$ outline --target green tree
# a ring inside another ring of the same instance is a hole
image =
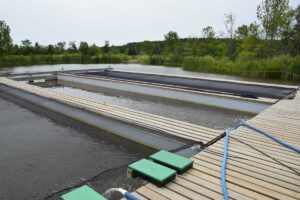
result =
[[[109,53],[110,49],[110,45],[108,40],[106,40],[103,48],[103,52],[105,53]]]
[[[246,25],[240,26],[244,28],[240,29],[238,27],[237,31],[240,39],[241,37],[242,41],[242,42],[238,49],[239,53],[239,56],[248,59],[253,59],[261,56],[261,44],[259,36],[260,34],[260,30],[259,25],[255,22],[253,23],[252,23],[248,26]]]
[[[208,26],[204,28],[203,27],[201,34],[202,38],[206,38],[211,39],[215,38],[216,34],[213,27],[209,26]]]
[[[69,51],[71,53],[75,53],[77,50],[76,42],[74,41],[73,41],[69,42],[68,52]]]
[[[88,53],[89,47],[87,42],[82,41],[81,43],[80,41],[79,50],[83,55],[87,55]]]
[[[294,54],[299,55],[300,53],[300,5],[298,5],[297,8],[296,8],[294,13],[295,17],[295,23],[293,28],[293,32],[292,41],[294,45]]]
[[[150,55],[153,53],[153,43],[149,41],[144,41],[142,42],[141,43],[140,48],[140,52],[141,54]]]
[[[295,20],[295,10],[294,10],[290,8],[284,16],[282,25],[279,30],[279,32],[281,39],[282,43],[283,53],[289,54],[292,50],[293,44],[292,45],[293,29],[293,23]]]
[[[189,36],[191,37],[188,37],[185,41],[183,45],[184,45],[184,55],[187,56],[196,56],[199,52],[199,48],[200,50],[199,45],[198,38],[193,37]]]
[[[176,53],[176,49],[178,48],[179,42],[179,37],[177,33],[173,31],[168,32],[165,36],[164,34],[164,37],[166,45],[166,50],[167,54],[171,54],[175,55]]]
[[[150,54],[157,55],[161,55],[163,51],[163,47],[162,43],[156,43],[158,42],[154,43],[152,50],[152,53]]]
[[[42,54],[42,47],[37,41],[34,45],[34,54],[38,54],[36,55]]]
[[[10,27],[4,22],[6,21],[0,21],[0,56],[6,54],[8,54],[12,48],[12,39],[10,35]]]
[[[232,58],[232,61],[235,57],[235,43],[234,39],[235,29],[235,23],[236,17],[231,13],[227,14],[225,14],[225,22],[224,22],[228,35],[229,38],[228,43],[228,54],[231,60]]]
[[[55,49],[53,45],[49,44],[51,45],[48,45],[46,49],[48,50],[46,50],[48,55],[49,53],[50,55],[55,53]]]
[[[236,38],[241,40],[246,37],[248,36],[252,36],[256,38],[259,38],[260,32],[260,26],[255,22],[253,23],[251,23],[248,27],[247,25],[243,25],[237,28],[236,32],[235,34]]]
[[[58,42],[55,47],[57,49],[57,53],[61,53],[60,54],[64,52],[65,50],[66,43],[64,42]]]
[[[129,45],[128,48],[128,55],[137,55],[141,52],[140,51],[136,44],[134,43],[133,43]]]
[[[73,41],[69,42],[69,43],[68,47],[69,45],[68,50],[69,52],[73,53],[77,51],[77,46],[75,41]]]
[[[236,37],[236,38],[241,40],[245,38],[244,37],[248,36],[249,34],[249,30],[247,25],[241,25],[243,26],[239,26],[236,31],[235,33]]]
[[[26,39],[26,40],[21,41],[22,45],[28,48],[31,46],[32,42],[30,40]]]
[[[33,49],[31,45],[33,43],[28,39],[26,39],[22,41],[21,40],[23,52],[24,55],[28,55],[33,53],[33,51],[32,53]]]
[[[99,55],[100,51],[99,47],[94,44],[90,46],[88,52],[89,55],[94,56]]]
[[[271,56],[273,53],[273,46],[274,40],[280,37],[280,32],[279,30],[285,25],[287,16],[289,12],[290,8],[289,7],[289,0],[263,0],[261,4],[257,8],[257,17],[259,20],[264,30],[265,37],[266,41],[266,52],[267,56]]]

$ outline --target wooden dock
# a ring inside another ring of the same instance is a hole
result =
[[[300,199],[300,155],[281,146],[256,132],[243,127],[241,127],[231,133],[229,145],[228,159],[226,175],[228,192],[231,199]],[[174,181],[161,188],[156,187],[152,184],[148,184],[137,189],[134,193],[142,199],[149,200],[176,200],[199,199],[223,199],[221,187],[221,166],[223,155],[224,138],[211,145],[203,151],[193,157],[194,163],[194,167],[182,175],[178,175]],[[208,142],[219,136],[222,132],[200,126],[120,107],[81,98],[77,98],[42,88],[11,80],[4,78],[0,78],[0,83],[12,87],[87,110],[142,126],[157,130],[161,130],[168,134],[199,141]],[[300,92],[298,92],[293,100],[282,100],[275,104],[252,119],[248,121],[248,123],[268,132],[278,138],[296,147],[300,148]]]
[[[230,199],[300,199],[300,155],[274,142],[258,133],[241,126],[236,131],[232,132],[230,138],[226,176],[227,182],[227,187]],[[194,163],[194,168],[182,175],[178,175],[174,181],[161,188],[156,187],[152,184],[148,184],[136,190],[134,193],[142,199],[151,200],[160,200],[213,199],[223,199],[221,187],[221,166],[223,155],[223,148],[225,139],[223,138],[203,151],[193,157]],[[300,147],[300,90],[293,100],[282,100],[250,120],[248,123],[266,131],[276,137],[298,148]]]
[[[151,130],[155,130],[163,132],[163,133],[195,141],[201,141],[204,143],[206,143],[221,135],[224,131],[219,131],[209,128],[163,117],[156,115],[146,113],[122,107],[100,102],[72,96],[53,91],[43,88],[12,80],[5,78],[0,78],[0,83],[24,91],[61,102],[72,106],[90,111],[101,115],[106,116],[139,126],[147,128]]]

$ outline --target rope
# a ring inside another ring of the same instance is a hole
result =
[[[221,173],[221,177],[222,189],[224,197],[224,200],[228,200],[229,198],[226,185],[226,167],[228,155],[228,149],[229,137],[229,133],[228,129],[226,129],[226,133],[224,147],[224,153],[222,163]],[[287,148],[296,152],[296,153],[300,153],[300,149],[298,148],[288,144],[276,138],[270,134],[266,132],[248,124],[244,122],[240,122],[236,127],[234,127],[233,131],[242,126],[243,126],[250,129],[255,131],[269,138],[279,144]]]

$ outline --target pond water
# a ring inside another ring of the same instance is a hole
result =
[[[189,103],[167,99],[151,97],[143,95],[134,94],[122,92],[108,92],[107,90],[103,91],[100,89],[95,92],[85,90],[72,87],[59,86],[57,87],[48,88],[48,89],[62,93],[83,98],[95,100],[97,101],[129,108],[141,111],[166,117],[174,119],[192,123],[211,128],[218,129],[224,129],[228,127],[234,127],[239,121],[246,120],[255,116],[252,114],[240,112],[208,106]]]
[[[60,117],[50,115],[28,107],[23,107],[3,98],[0,93],[0,194],[0,200],[22,199],[23,200],[40,199],[56,191],[82,181],[104,170],[126,164],[147,156],[154,151],[143,146],[76,122]],[[213,128],[222,129],[226,127],[232,127],[237,121],[251,118],[253,115],[210,107],[146,97],[142,96],[101,92],[97,93],[75,88],[58,86],[49,89],[60,92],[143,111],[197,124]],[[119,64],[110,66],[117,70],[134,71],[167,74],[240,80],[244,80],[238,77],[222,75],[197,73],[184,71],[180,68],[157,66],[148,66],[136,64]],[[101,193],[111,187],[121,187],[132,190],[143,183],[139,181],[126,178],[126,169],[121,168],[118,172],[113,172],[93,182],[91,186]],[[6,71],[17,73],[62,70],[97,68],[103,68],[108,66],[107,64],[87,65],[74,64],[64,65],[49,65],[18,67],[7,69]],[[60,199],[58,195],[51,199]]]
[[[81,182],[85,179],[92,177],[102,171],[131,163],[148,155],[154,151],[143,146],[88,126],[53,116],[48,114],[32,112],[27,109],[2,98],[0,93],[0,193],[0,200],[39,200],[56,191]],[[115,172],[100,178],[98,181],[91,183],[92,187],[101,193],[107,189],[113,187],[122,187],[128,189],[133,189],[140,186],[141,182],[136,179],[132,179],[126,178],[126,167]],[[58,194],[52,199],[60,199]]]
[[[0,70],[2,71],[15,73],[36,72],[56,71],[63,70],[92,69],[106,68],[106,67],[110,66],[116,70],[131,71],[145,72],[149,73],[168,74],[187,76],[200,77],[213,78],[233,80],[250,81],[261,82],[265,82],[278,84],[299,85],[299,82],[296,82],[284,80],[260,79],[254,79],[243,77],[227,75],[208,73],[204,73],[185,71],[182,68],[178,67],[148,65],[134,64],[60,64],[58,65],[44,65],[26,66],[22,66],[4,69]]]
[[[19,73],[42,72],[52,71],[67,70],[75,70],[94,69],[105,68],[109,66],[110,66],[116,70],[133,71],[152,73],[168,74],[172,74],[188,76],[194,76],[199,77],[199,76],[215,78],[242,80],[242,78],[233,76],[222,75],[214,74],[210,74],[191,72],[185,71],[178,67],[174,67],[156,66],[152,65],[130,64],[60,64],[58,65],[43,65],[27,66],[23,66],[11,68],[3,69],[2,71],[10,72],[15,73]]]

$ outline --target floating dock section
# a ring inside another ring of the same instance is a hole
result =
[[[15,80],[22,81],[31,81],[45,79],[49,80],[54,79],[56,79],[56,75],[59,73],[64,72],[64,70],[60,70],[58,71],[48,71],[34,72],[16,73],[4,73],[0,74],[0,76],[8,78]],[[68,70],[67,72],[70,74],[92,73],[101,73],[106,71],[110,69],[108,68],[102,68],[100,69],[91,69],[73,70]]]
[[[268,92],[277,92],[277,95],[261,95],[262,96],[274,96],[282,98],[283,94],[289,95],[293,93],[296,88],[287,86],[286,87],[272,86],[273,87],[260,84],[256,85],[255,84],[243,86],[243,84],[238,87],[245,90],[242,95],[240,90],[238,94],[235,87],[239,86],[238,82],[234,83],[228,82],[217,83],[221,88],[225,85],[230,88],[234,89],[230,92],[224,90],[223,92],[216,90],[205,90],[193,87],[163,84],[128,80],[112,78],[99,75],[100,74],[105,74],[105,72],[99,73],[71,74],[61,73],[57,74],[58,83],[62,85],[74,85],[76,88],[81,86],[85,88],[89,87],[94,88],[101,88],[120,91],[165,98],[192,103],[205,105],[229,109],[253,113],[259,113],[267,108],[277,101],[279,99],[275,99],[257,96],[253,99],[254,91],[257,90],[256,96],[262,94],[258,91],[265,90]],[[187,81],[185,76],[181,78],[182,85]],[[98,74],[99,76],[90,76],[90,74]],[[107,74],[114,73],[114,71],[108,71]],[[199,79],[191,79],[194,81],[199,81]],[[168,76],[166,79],[173,78]],[[146,74],[145,80],[148,80]],[[159,77],[164,79],[166,77]],[[213,86],[215,84],[211,81]],[[249,95],[252,97],[245,97]],[[211,87],[210,89],[216,89]],[[251,92],[247,92],[248,89]]]
[[[93,76],[100,77],[112,78],[120,80],[128,80],[141,82],[145,82],[153,84],[161,84],[180,87],[185,88],[191,90],[212,92],[216,93],[217,92],[221,93],[247,97],[261,97],[279,99],[283,98],[292,93],[295,89],[295,87],[291,86],[271,84],[252,82],[229,80],[198,77],[193,77],[163,74],[146,73],[134,72],[118,71],[110,69],[98,72],[93,72],[93,71],[81,73],[82,74]]]
[[[199,142],[207,143],[219,136],[222,135],[222,131],[220,131],[184,122],[146,113],[137,111],[130,109],[99,102],[71,96],[56,92],[43,88],[5,78],[0,78],[0,91],[11,96],[16,97],[23,100],[74,119],[115,134],[156,149],[161,149],[170,150],[181,147],[186,144],[191,144]]]
[[[224,148],[224,132],[204,127],[130,109],[63,94],[28,84],[0,77],[0,91],[4,94],[20,99],[77,120],[156,149],[172,150],[186,144],[191,144],[201,141],[206,144],[206,148],[193,156],[193,168],[176,177],[173,181],[160,188],[150,183],[137,189],[134,193],[142,200],[174,200],[203,199],[224,199],[221,184],[221,170]],[[228,149],[228,155],[226,176],[229,199],[278,199],[291,200],[300,199],[300,155],[276,143],[262,135],[252,130],[240,127],[231,133]],[[232,99],[237,99],[248,102],[268,105],[255,117],[247,122],[247,123],[267,132],[279,139],[288,143],[300,149],[300,92],[297,87],[266,85],[253,83],[253,87],[245,83],[249,89],[256,90],[259,85],[265,89],[271,87],[271,91],[278,91],[272,97],[266,92],[264,97],[249,98],[230,95]],[[58,80],[79,82],[94,85],[100,83],[110,84],[116,81],[121,87],[120,77],[116,78],[99,77],[98,73],[72,74],[57,74]],[[136,80],[128,80],[124,81],[129,84],[140,84],[142,88],[151,87],[156,87],[165,89],[166,85],[162,86],[161,83],[151,83],[146,86]],[[204,92],[174,87],[172,90],[187,90],[191,93]],[[263,90],[254,94],[263,96]],[[230,94],[213,94],[214,98],[218,95],[228,95]],[[210,95],[212,92],[204,91]]]
[[[300,155],[280,145],[260,134],[256,132],[243,127],[240,127],[230,135],[226,176],[228,193],[230,199],[276,199],[291,200],[300,199]],[[221,139],[198,154],[193,157],[194,163],[193,169],[189,170],[183,175],[178,175],[175,180],[168,184],[163,188],[159,188],[152,184],[148,184],[136,190],[135,194],[142,200],[168,200],[207,199],[223,199],[221,184],[221,167],[223,156],[224,143],[225,139]],[[298,92],[293,100],[282,100],[255,117],[248,122],[250,124],[273,135],[277,138],[290,144],[298,148],[300,147],[300,93]]]

